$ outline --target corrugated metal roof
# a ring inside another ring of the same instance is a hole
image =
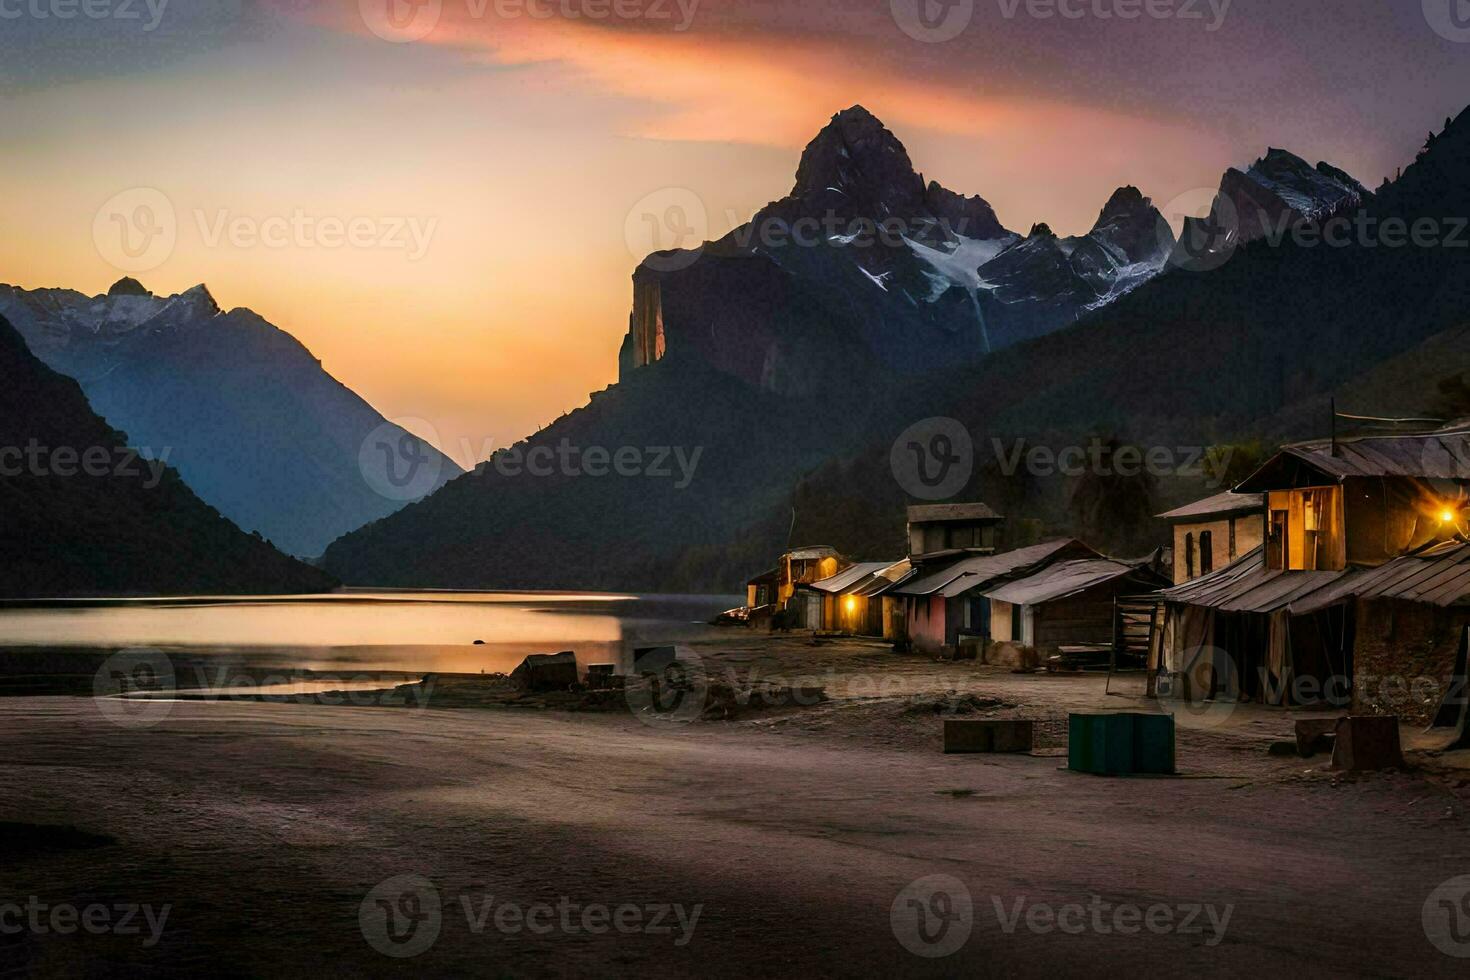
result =
[[[983,593],[989,598],[1019,605],[1037,604],[1070,596],[1102,583],[1134,573],[1135,566],[1112,559],[1083,559],[1053,564],[1032,575],[1011,581],[994,590]]]
[[[1336,482],[1351,476],[1400,476],[1427,479],[1470,480],[1470,424],[1463,421],[1431,433],[1366,435],[1338,439],[1335,446],[1331,440],[1316,440],[1286,446],[1235,489],[1240,493],[1285,488],[1273,485],[1273,478],[1289,460],[1296,460]]]
[[[1418,555],[1398,558],[1373,569],[1355,569],[1331,589],[1300,600],[1291,606],[1292,613],[1306,613],[1318,610],[1350,598],[1393,598],[1444,606],[1465,602],[1470,596],[1470,545],[1451,540]]]
[[[1264,613],[1287,607],[1310,594],[1330,586],[1352,572],[1313,572],[1272,570],[1265,567],[1263,549],[1258,547],[1218,571],[1158,593],[1167,601],[1210,607],[1226,611]]]
[[[907,507],[907,520],[911,523],[975,520],[1001,520],[1001,516],[983,502],[913,505]]]
[[[937,569],[920,567],[914,576],[891,589],[888,594],[918,597],[940,594],[951,597],[1061,555],[1076,557],[1097,557],[1096,553],[1076,539],[1061,539],[1002,553],[965,558]]]
[[[807,587],[820,591],[835,594],[847,592],[851,587],[876,574],[890,567],[896,563],[889,561],[881,562],[865,562],[857,563],[826,579],[811,583]]]
[[[1262,549],[1258,548],[1217,572],[1159,593],[1166,601],[1211,607],[1225,611],[1265,613],[1285,608],[1294,614],[1315,612],[1352,599],[1393,598],[1445,606],[1470,601],[1470,545],[1451,541],[1418,555],[1401,557],[1374,568],[1351,567],[1343,571],[1308,572],[1265,569]]]
[[[872,597],[884,594],[898,583],[906,580],[912,571],[911,559],[906,558],[888,566],[849,590],[852,595]]]
[[[1265,505],[1263,495],[1259,493],[1238,493],[1231,491],[1226,491],[1156,516],[1161,519],[1172,521],[1249,512],[1259,510]]]

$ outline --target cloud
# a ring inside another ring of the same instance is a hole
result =
[[[312,23],[395,47],[384,35],[442,49],[446,56],[487,64],[534,68],[543,84],[625,99],[632,110],[623,117],[627,135],[654,139],[726,141],[800,148],[833,111],[860,102],[889,123],[954,135],[999,136],[1016,129],[1094,127],[1122,135],[1138,128],[1138,114],[1025,93],[1023,59],[998,57],[982,86],[967,72],[934,70],[961,50],[912,42],[900,33],[883,5],[841,9],[826,4],[738,5],[725,0],[332,0],[302,10]]]

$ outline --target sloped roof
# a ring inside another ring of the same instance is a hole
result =
[[[1257,493],[1241,493],[1226,491],[1158,515],[1160,519],[1176,522],[1195,519],[1256,511],[1264,506],[1263,494]]]
[[[1413,434],[1379,434],[1339,438],[1335,444],[1330,440],[1318,440],[1286,446],[1236,488],[1236,492],[1253,492],[1302,486],[1299,471],[1304,467],[1327,482],[1340,482],[1346,477],[1399,476],[1426,479],[1470,480],[1470,421],[1463,420],[1434,432]]]
[[[989,598],[1019,605],[1037,604],[1070,596],[1111,580],[1132,574],[1137,570],[1136,566],[1112,559],[1082,559],[1053,563],[1035,574],[1012,580],[985,594]]]
[[[1004,519],[987,505],[982,502],[912,505],[907,508],[907,519],[909,523],[921,523],[951,521],[997,520]]]
[[[1287,608],[1293,615],[1315,612],[1352,599],[1392,598],[1444,606],[1470,603],[1470,545],[1459,541],[1447,541],[1416,555],[1400,557],[1375,568],[1351,567],[1343,571],[1308,572],[1265,569],[1262,548],[1257,548],[1221,570],[1157,594],[1167,601],[1204,606],[1224,611],[1265,613]]]
[[[897,584],[907,579],[912,571],[911,559],[905,558],[875,573],[849,590],[850,594],[871,597],[885,594]]]
[[[1391,598],[1448,606],[1470,601],[1470,545],[1457,541],[1448,541],[1419,554],[1398,558],[1372,569],[1354,569],[1331,587],[1294,602],[1290,610],[1294,613],[1306,613],[1322,609],[1350,598]]]
[[[1221,569],[1186,583],[1158,592],[1167,601],[1215,608],[1223,611],[1265,613],[1284,608],[1336,583],[1352,571],[1282,571],[1265,568],[1263,548],[1257,547]]]
[[[893,566],[896,563],[889,561],[881,562],[865,562],[857,563],[826,579],[811,583],[807,587],[820,591],[835,594],[840,594],[850,591],[853,586],[861,583],[868,578]]]
[[[891,589],[887,594],[920,597],[936,594],[952,597],[995,580],[1060,557],[1098,557],[1097,553],[1076,539],[1060,539],[998,554],[967,557],[935,569],[921,567],[915,576]]]

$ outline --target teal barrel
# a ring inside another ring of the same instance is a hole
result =
[[[1069,734],[1068,751],[1069,769],[1101,775],[1170,774],[1175,773],[1175,737],[1174,718],[1170,715],[1125,712],[1100,714],[1069,713]]]

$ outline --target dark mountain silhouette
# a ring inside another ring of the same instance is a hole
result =
[[[106,296],[88,297],[70,290],[31,290],[0,285],[0,308],[46,364],[78,380],[95,410],[127,431],[139,446],[170,450],[169,460],[203,498],[245,529],[258,531],[289,553],[314,557],[339,535],[398,509],[406,497],[373,477],[372,466],[382,466],[368,437],[395,446],[407,438],[437,478],[414,488],[420,495],[458,474],[461,468],[437,451],[390,424],[364,400],[333,378],[300,342],[246,308],[222,312],[204,285],[171,297],[158,297],[131,278],[118,281]]]
[[[18,332],[0,316],[0,595],[13,598],[113,594],[289,593],[324,591],[337,584],[329,575],[281,553],[260,537],[245,533],[196,496],[172,468],[136,458],[125,434],[114,429],[93,412],[76,382],[53,371],[31,353]]]
[[[1470,248],[1359,241],[1355,233],[1341,246],[1285,235],[1238,244],[1206,271],[1176,268],[1154,277],[1069,326],[969,363],[958,356],[924,374],[870,374],[862,384],[833,382],[801,396],[776,394],[737,364],[772,361],[762,345],[788,343],[775,363],[806,350],[783,331],[796,322],[837,335],[837,326],[810,312],[826,301],[805,278],[761,255],[719,261],[715,272],[699,272],[707,256],[664,281],[665,355],[529,442],[549,446],[566,437],[581,446],[650,442],[704,446],[706,463],[688,489],[573,477],[538,482],[465,477],[416,505],[341,539],[326,554],[326,566],[352,583],[730,590],[788,541],[822,541],[858,557],[889,558],[901,549],[904,496],[889,467],[889,448],[908,425],[934,415],[959,419],[974,436],[976,476],[956,497],[1002,501],[1007,516],[1065,534],[1115,508],[1112,485],[1131,485],[1151,496],[1129,512],[1151,512],[1209,490],[1204,474],[1169,471],[1147,481],[1086,480],[1000,459],[1020,447],[1106,446],[1111,459],[1127,446],[1175,450],[1318,435],[1328,424],[1328,401],[1336,391],[1372,392],[1380,365],[1395,363],[1470,318]],[[1461,116],[1415,164],[1354,212],[1335,205],[1292,217],[1300,228],[1361,212],[1366,225],[1435,217],[1448,235],[1458,215],[1470,214],[1470,116]],[[1062,243],[1040,226],[1024,240],[1064,282]],[[1139,553],[1156,544],[1146,523],[1106,545]],[[697,298],[705,287],[736,308],[760,313],[744,320],[717,303],[702,322]],[[1441,344],[1446,376],[1470,366],[1470,353]],[[774,373],[816,377],[831,367],[801,360]],[[680,344],[681,317],[692,338],[704,322],[706,340]],[[927,187],[911,184],[905,201],[926,201]],[[807,358],[840,351],[811,340]]]

